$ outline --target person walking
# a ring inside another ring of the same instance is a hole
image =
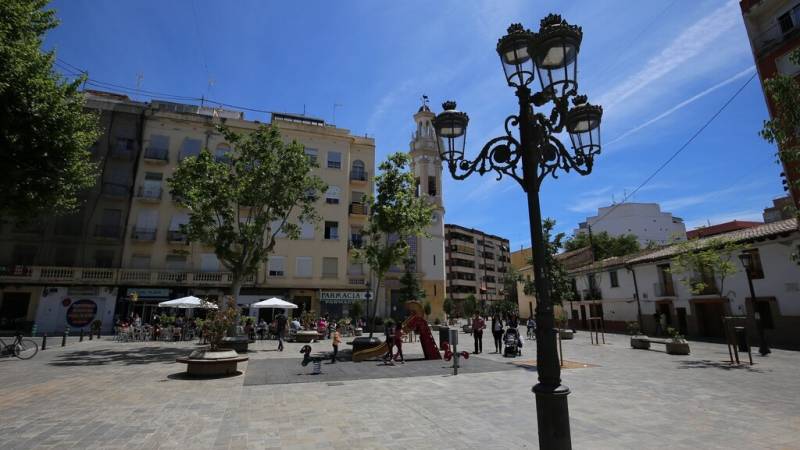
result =
[[[388,350],[386,354],[384,355],[383,359],[391,364],[393,360],[394,335],[391,322],[389,323],[384,322],[384,332]]]
[[[403,334],[402,323],[397,323],[395,328],[394,337],[394,344],[396,348],[395,356],[394,357],[394,361],[400,360],[401,364],[404,364],[404,358],[402,350]]]
[[[656,336],[660,336],[662,334],[663,330],[661,323],[661,313],[657,310],[653,315],[654,320],[655,324],[655,334]]]
[[[342,337],[338,328],[334,324],[333,328],[332,339],[333,352],[331,361],[331,365],[336,363],[336,359],[338,352],[338,346],[342,341]]]
[[[527,331],[528,339],[531,340],[535,340],[535,337],[536,323],[533,317],[529,317],[527,321]]]
[[[278,351],[283,351],[284,347],[283,342],[284,334],[286,329],[287,319],[284,314],[279,314],[276,320],[276,331],[278,342]]]
[[[478,312],[476,312],[472,321],[472,330],[474,341],[474,353],[478,354],[482,353],[482,343],[483,331],[486,327],[485,322]]]
[[[499,316],[495,314],[492,320],[492,333],[494,338],[495,348],[495,353],[500,354],[502,351],[502,340],[503,332],[504,328],[503,323]]]

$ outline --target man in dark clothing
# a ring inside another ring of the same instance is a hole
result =
[[[283,314],[279,314],[276,320],[276,332],[278,340],[278,351],[283,351],[283,338],[285,331],[287,322],[287,318]]]
[[[482,339],[483,331],[485,328],[485,321],[476,312],[472,321],[472,330],[474,341],[475,350],[474,353],[479,355],[482,351]]]

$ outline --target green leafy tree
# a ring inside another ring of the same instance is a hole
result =
[[[468,318],[472,317],[478,309],[477,299],[474,295],[470,294],[463,302],[464,315]]]
[[[425,301],[423,305],[423,310],[426,317],[430,315],[432,310],[432,306],[430,301]]]
[[[443,309],[445,313],[447,316],[448,320],[452,318],[456,315],[456,311],[455,304],[451,298],[448,297],[444,299],[443,305]]]
[[[408,258],[404,261],[405,265],[404,275],[400,278],[399,282],[401,286],[400,293],[400,300],[404,302],[412,300],[423,300],[426,295],[424,289],[420,289],[419,281],[413,268],[414,259]]]
[[[45,32],[56,27],[58,23],[53,10],[44,10],[48,0],[3,0],[0,4],[0,174],[0,214],[15,217],[23,221],[45,211],[50,214],[74,211],[80,206],[78,194],[94,185],[97,168],[91,161],[89,149],[99,135],[97,117],[84,110],[84,96],[77,90],[84,79],[69,82],[53,71],[55,52],[41,52],[42,38]]]
[[[597,233],[593,233],[590,241],[589,234],[585,232],[577,234],[563,243],[564,249],[570,251],[591,246],[596,260],[602,260],[611,257],[622,256],[640,251],[640,247],[636,235],[630,234],[614,237],[604,231]]]
[[[372,317],[376,316],[381,284],[390,268],[403,262],[408,254],[408,238],[425,235],[425,229],[431,221],[433,207],[425,200],[417,196],[414,176],[408,169],[410,160],[407,154],[398,152],[391,155],[379,165],[380,174],[375,178],[376,194],[367,199],[369,219],[362,235],[365,239],[365,245],[360,249],[354,249],[353,253],[356,259],[368,265],[376,279]],[[374,334],[371,327],[369,338]]]
[[[722,238],[708,238],[710,239],[684,241],[677,244],[678,254],[672,260],[670,272],[680,276],[679,281],[686,286],[694,295],[707,294],[717,294],[728,297],[725,291],[725,279],[739,271],[735,262],[735,254],[743,249],[742,245],[730,240]]]
[[[523,280],[522,276],[518,270],[513,267],[509,266],[506,273],[503,276],[503,280],[505,299],[514,304],[518,304],[518,283]]]
[[[303,146],[296,142],[284,143],[277,128],[264,124],[249,134],[239,134],[220,124],[218,130],[232,147],[228,161],[218,161],[207,148],[197,156],[184,159],[169,180],[172,193],[189,212],[189,223],[183,227],[190,240],[212,247],[220,262],[232,275],[231,295],[237,300],[244,279],[257,272],[259,265],[265,262],[274,248],[277,234],[284,233],[288,239],[299,239],[301,223],[315,223],[318,219],[314,203],[326,187],[320,178],[311,173],[313,164],[305,154]]]
[[[549,278],[550,292],[550,296],[552,303],[560,305],[564,303],[573,301],[575,295],[572,286],[571,278],[563,264],[555,257],[565,245],[564,241],[565,233],[552,234],[556,224],[554,219],[548,218],[543,221],[543,232],[545,240],[545,270]],[[524,288],[525,295],[535,295],[535,282],[533,280],[526,282]],[[528,263],[533,264],[533,259],[531,258]]]
[[[355,301],[350,307],[349,311],[349,315],[353,317],[356,320],[360,319],[363,313],[363,307],[361,302],[359,301]]]

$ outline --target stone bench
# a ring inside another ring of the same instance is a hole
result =
[[[677,355],[688,355],[690,351],[689,343],[685,341],[675,341],[671,339],[652,338],[645,336],[631,336],[631,347],[635,349],[650,349],[650,345],[652,343],[665,345],[666,351],[668,354]]]
[[[319,333],[315,331],[305,330],[295,332],[293,335],[294,342],[303,343],[309,343],[315,340],[319,340]]]
[[[231,350],[227,351],[209,352],[200,351],[193,352],[189,356],[176,358],[176,362],[180,363],[187,364],[187,374],[191,376],[198,376],[203,377],[232,375],[237,373],[237,363],[247,361],[249,358],[245,356],[238,356],[236,352]]]

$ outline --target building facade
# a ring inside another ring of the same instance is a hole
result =
[[[453,224],[445,224],[445,244],[447,275],[447,296],[456,301],[463,301],[471,295],[478,301],[485,305],[491,302],[499,301],[505,299],[504,284],[504,277],[510,265],[509,240],[504,238],[486,233],[482,231]]]
[[[170,197],[167,181],[182,158],[196,155],[206,147],[222,162],[232,149],[215,128],[222,120],[235,131],[246,133],[259,127],[260,122],[245,120],[243,113],[159,101],[143,104],[90,92],[88,106],[103,111],[105,133],[94,151],[103,158],[101,181],[86,203],[93,211],[84,213],[81,240],[67,239],[50,230],[40,235],[36,249],[20,248],[17,233],[4,229],[2,255],[9,269],[0,279],[4,285],[22,286],[17,292],[3,291],[0,312],[20,300],[25,288],[30,295],[26,320],[36,320],[40,331],[61,330],[66,326],[81,327],[84,321],[71,319],[92,310],[108,330],[115,316],[137,314],[148,321],[157,311],[157,302],[190,294],[213,299],[229,292],[231,277],[220,265],[212,249],[188,240],[179,227],[188,222],[188,213]],[[346,315],[352,302],[364,298],[368,274],[365,267],[351,259],[350,249],[361,244],[360,230],[368,218],[363,196],[372,192],[375,140],[352,135],[349,131],[306,116],[273,113],[270,123],[280,129],[284,141],[303,143],[307,155],[320,166],[312,170],[329,186],[318,202],[319,224],[303,224],[300,240],[290,240],[280,235],[269,261],[245,282],[238,302],[246,314],[270,314],[272,310],[252,311],[247,305],[271,295],[297,303],[301,310],[336,316]],[[74,258],[67,258],[66,248],[73,249]]]
[[[740,0],[740,6],[759,77],[763,88],[765,80],[780,74],[797,78],[800,74],[800,67],[790,60],[791,53],[800,46],[800,0]],[[800,162],[782,159],[783,173],[786,182],[785,187],[789,192],[796,207],[800,208]],[[769,98],[765,98],[771,117],[775,114],[774,104]]]
[[[619,236],[629,234],[635,235],[640,245],[645,246],[651,243],[662,245],[668,244],[676,240],[686,240],[686,228],[682,219],[666,212],[662,212],[659,205],[654,203],[623,203],[599,208],[597,216],[587,217],[586,221],[579,224],[579,228],[574,231],[575,235],[588,232],[599,233],[604,231],[613,236]]]

